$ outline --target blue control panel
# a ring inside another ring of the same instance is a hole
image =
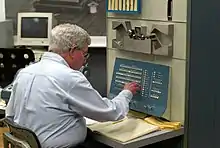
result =
[[[118,95],[118,94],[123,88],[126,83],[134,81],[141,85],[141,91],[140,91],[135,95],[130,103],[130,109],[136,111],[159,117],[163,115],[166,110],[167,106],[168,95],[169,83],[169,76],[170,68],[171,67],[162,65],[154,64],[146,62],[135,61],[131,60],[116,58],[111,85],[110,89],[109,98],[111,99]]]

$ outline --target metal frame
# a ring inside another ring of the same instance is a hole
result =
[[[220,18],[218,18],[220,1],[212,0],[209,1],[205,0],[188,0],[187,37],[187,51],[188,49],[187,58],[187,74],[186,101],[185,134],[185,139],[184,143],[186,148],[220,148],[220,143],[218,142],[219,136],[216,134],[220,133],[220,127],[219,129],[220,121],[220,107],[219,109],[220,104],[219,91],[220,87],[219,82],[220,82],[219,75],[220,77],[219,59],[220,51],[219,47],[220,37]]]

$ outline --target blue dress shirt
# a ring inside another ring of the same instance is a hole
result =
[[[6,117],[11,118],[16,123],[22,126],[30,129],[36,133],[43,148],[64,148],[77,145],[85,140],[87,130],[84,116],[97,121],[113,121],[121,119],[125,117],[129,110],[129,103],[133,96],[131,92],[127,90],[120,92],[118,96],[111,100],[107,98],[102,98],[98,92],[94,89],[82,73],[71,69],[66,62],[60,55],[50,52],[46,52],[43,56],[40,62],[31,65],[21,70],[14,81],[12,93],[6,109]]]

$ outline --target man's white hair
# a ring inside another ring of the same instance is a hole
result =
[[[89,45],[91,44],[91,39],[88,33],[82,28],[76,25],[66,23],[68,24],[61,24],[57,26],[52,29],[51,34],[49,46],[49,51],[57,52],[61,53],[68,52],[70,49],[75,47],[80,50],[84,47],[85,47],[86,44]]]

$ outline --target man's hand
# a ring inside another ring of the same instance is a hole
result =
[[[141,88],[139,84],[135,82],[133,82],[125,84],[124,89],[125,90],[130,90],[131,91],[133,95],[137,93],[137,90],[138,92]]]

